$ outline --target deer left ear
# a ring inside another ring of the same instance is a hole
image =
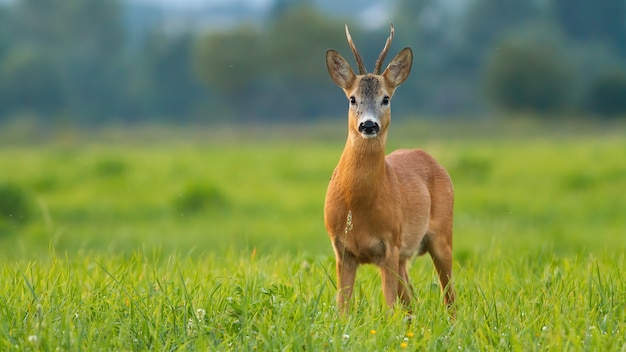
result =
[[[412,65],[412,61],[413,57],[411,49],[407,47],[400,51],[389,64],[385,70],[382,75],[386,81],[391,87],[395,88],[402,84],[408,77],[410,73]]]

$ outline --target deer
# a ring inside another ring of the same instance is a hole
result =
[[[401,50],[381,73],[381,69],[394,36],[394,28],[392,23],[390,34],[376,62],[373,73],[367,73],[363,60],[355,46],[347,26],[345,30],[348,43],[356,59],[359,75],[355,74],[346,59],[333,49],[326,51],[326,63],[331,80],[344,91],[349,103],[347,141],[328,185],[324,208],[324,223],[335,253],[337,285],[336,301],[339,312],[345,315],[349,311],[357,269],[362,264],[374,264],[380,269],[384,299],[389,307],[393,308],[398,298],[408,309],[415,296],[408,274],[408,266],[414,257],[429,253],[437,273],[445,304],[454,318],[453,306],[455,295],[452,282],[452,235],[454,194],[452,182],[448,173],[431,155],[420,149],[399,149],[385,156],[386,142],[391,119],[390,103],[395,91],[409,76],[413,59],[412,50],[408,47]]]

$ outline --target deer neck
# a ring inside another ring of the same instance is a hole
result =
[[[338,181],[342,186],[345,193],[345,199],[350,203],[365,204],[375,201],[379,193],[386,184],[387,171],[387,167],[385,159],[385,135],[380,135],[376,138],[372,139],[365,139],[358,135],[350,135],[348,139],[338,165]]]

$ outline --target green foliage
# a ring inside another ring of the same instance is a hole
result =
[[[531,23],[536,22],[540,16],[541,10],[540,6],[536,2],[521,0],[508,0],[504,1],[496,0],[478,0],[472,2],[464,19],[463,26],[463,35],[466,36],[469,49],[483,52],[478,55],[484,55],[485,51],[493,50],[505,38]]]
[[[176,116],[178,121],[188,120],[211,103],[210,94],[205,88],[193,69],[194,51],[196,40],[195,36],[190,34],[180,35],[172,38],[163,33],[157,32],[147,35],[134,63],[131,81],[134,93],[141,102],[141,106],[129,112],[139,119],[146,114],[166,118]]]
[[[567,35],[575,40],[585,42],[596,40],[608,43],[610,47],[614,47],[626,54],[626,47],[625,43],[626,35],[626,29],[623,25],[626,12],[626,2],[619,0],[607,0],[599,2],[591,2],[583,0],[554,0],[551,5],[555,19]]]
[[[228,202],[226,197],[217,187],[203,184],[193,184],[187,186],[184,190],[174,198],[173,203],[175,210],[181,215],[198,213],[203,210],[222,211],[222,212],[227,211]]]
[[[276,120],[293,119],[309,115],[322,116],[338,110],[336,105],[326,103],[333,98],[337,98],[340,92],[327,88],[332,87],[324,65],[324,53],[328,47],[336,47],[343,42],[343,27],[340,21],[329,19],[306,5],[285,11],[267,27],[254,27],[244,26],[230,32],[209,33],[200,40],[196,50],[194,63],[199,77],[228,105],[222,108],[229,110],[229,114],[239,120],[257,119],[261,116]]]
[[[573,76],[566,63],[565,57],[550,43],[511,39],[503,42],[493,54],[486,69],[486,92],[491,101],[497,106],[507,110],[537,113],[546,113],[561,110],[568,104],[572,95],[572,86]]]
[[[33,201],[29,193],[17,183],[0,183],[0,235],[10,232],[15,231],[15,226],[24,224],[31,220],[33,209]]]
[[[15,47],[2,58],[0,56],[0,112],[9,112],[13,109],[33,110],[37,112],[53,111],[61,107],[64,99],[63,94],[59,88],[61,81],[52,63],[47,57],[47,52],[40,47],[26,44]]]
[[[120,53],[123,41],[123,33],[119,3],[115,0],[97,0],[89,1],[71,0],[52,5],[48,2],[37,0],[21,0],[5,5],[13,18],[7,26],[13,34],[6,49],[6,55],[0,54],[0,94],[4,116],[24,110],[32,110],[41,114],[58,114],[69,107],[75,114],[82,113],[96,117],[98,112],[94,101],[103,98],[112,106],[119,101],[119,89],[115,89],[121,73],[118,65],[121,60]]]
[[[464,155],[457,160],[455,165],[451,168],[451,172],[467,180],[472,179],[478,182],[483,182],[488,180],[492,167],[490,160],[487,158],[479,156],[468,155]]]
[[[345,107],[344,99],[328,78],[323,59],[325,50],[333,47],[349,58],[350,51],[345,41],[342,25],[349,23],[355,41],[370,69],[386,38],[389,19],[374,11],[360,11],[376,2],[331,4],[327,1],[278,1],[249,22],[206,30],[193,26],[172,30],[166,23],[180,22],[179,11],[166,11],[144,1],[108,0],[69,0],[56,4],[39,0],[0,1],[0,121],[20,120],[25,113],[48,125],[72,123],[93,125],[136,121],[209,122],[234,120],[250,122],[307,120],[335,115]],[[413,73],[394,102],[395,114],[471,114],[482,111],[490,103],[516,110],[552,111],[563,106],[581,113],[588,113],[589,102],[600,84],[588,78],[595,77],[598,67],[607,67],[614,62],[622,63],[626,57],[625,5],[622,0],[584,1],[473,0],[461,7],[434,0],[413,1],[403,0],[387,4],[397,32],[390,56],[404,46],[411,46],[415,53]],[[532,27],[538,33],[506,69],[496,70],[488,60],[512,49],[502,42],[522,34]],[[485,72],[492,88],[487,101],[478,86],[485,82]],[[546,48],[534,42],[546,37],[555,40]],[[594,107],[591,112],[602,116],[604,107]],[[562,52],[551,51],[554,46],[563,48]],[[595,62],[584,62],[596,54]],[[520,79],[519,88],[511,82]]]
[[[593,79],[588,89],[587,104],[589,110],[593,113],[608,117],[622,116],[626,116],[626,72],[621,69],[616,70],[608,70],[602,73]]]
[[[217,33],[207,36],[196,55],[196,68],[201,78],[208,84],[232,94],[238,94],[249,82],[253,82],[267,68],[262,65],[267,62],[264,41],[264,34],[258,28],[248,27],[242,27],[231,33]]]
[[[123,175],[129,168],[128,164],[124,161],[120,159],[116,158],[102,158],[96,163],[94,168],[96,174],[102,177],[113,177]]]

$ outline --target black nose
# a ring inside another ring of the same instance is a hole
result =
[[[370,120],[366,120],[368,121],[361,122],[358,129],[360,133],[371,134],[376,134],[378,133],[380,129],[379,125],[375,122]]]

